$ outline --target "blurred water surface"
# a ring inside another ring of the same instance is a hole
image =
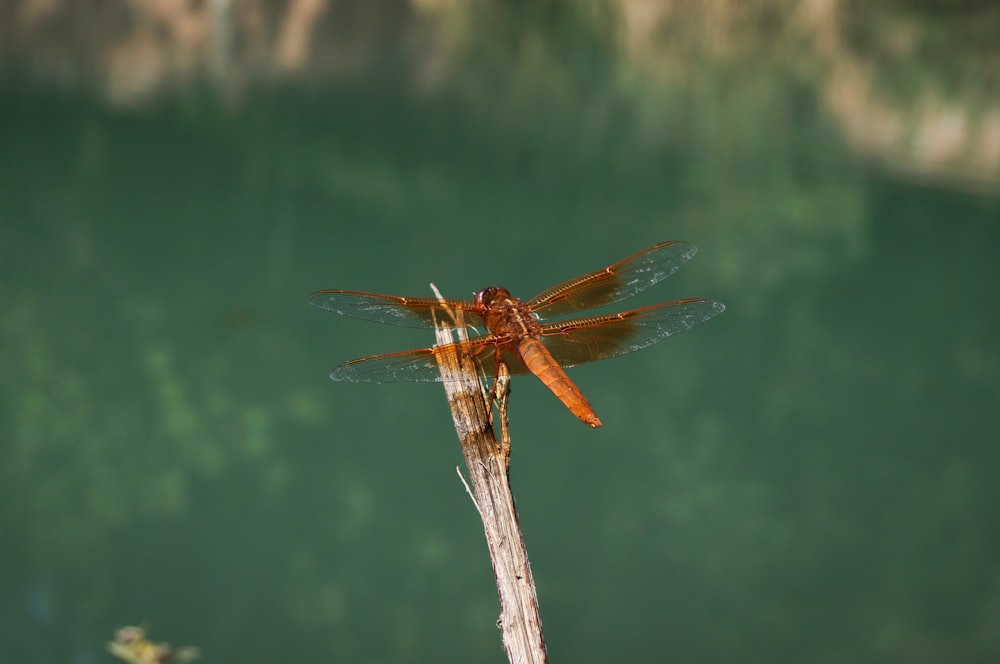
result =
[[[532,378],[513,383],[513,480],[532,561],[552,660],[571,662],[993,662],[1000,656],[1000,429],[994,411],[1000,400],[1000,196],[1000,10],[992,3],[755,2],[339,2],[290,0],[280,3],[0,3],[0,71],[0,662],[110,661],[103,644],[123,624],[146,624],[153,638],[200,646],[206,661],[501,662],[498,608],[479,520],[454,472],[461,458],[441,386],[332,384],[328,369],[346,359],[431,344],[426,333],[340,318],[305,306],[310,290],[336,287],[425,297],[430,281],[457,298],[494,283],[524,297],[668,238],[699,244],[695,260],[636,304],[700,296],[725,301],[728,311],[702,328],[626,358],[580,367],[572,373],[606,425],[589,431]]]

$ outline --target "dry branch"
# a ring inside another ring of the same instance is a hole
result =
[[[498,624],[502,631],[504,647],[511,663],[534,664],[548,662],[533,577],[509,482],[509,441],[506,437],[506,380],[499,380],[500,417],[503,421],[504,443],[498,442],[493,428],[488,395],[479,376],[478,368],[470,356],[455,352],[453,333],[462,341],[468,338],[463,320],[457,319],[450,322],[440,321],[436,331],[439,348],[436,355],[469,475],[474,503],[482,519],[499,595],[500,613]]]

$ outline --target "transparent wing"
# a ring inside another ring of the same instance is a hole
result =
[[[330,375],[334,381],[385,383],[400,382],[441,382],[441,378],[437,355],[447,348],[472,354],[487,376],[491,377],[495,374],[498,352],[512,374],[525,374],[527,370],[519,356],[505,350],[501,344],[508,340],[503,337],[481,337],[467,342],[457,342],[446,346],[404,351],[351,360],[336,367]]]
[[[333,369],[330,376],[334,381],[379,383],[440,381],[441,378],[433,347],[424,349],[404,351],[351,360],[340,365]]]
[[[568,367],[630,353],[697,326],[724,311],[724,305],[715,301],[700,299],[685,299],[602,316],[571,320],[545,326],[542,332],[542,340],[560,366]],[[437,356],[442,346],[373,356],[349,361],[338,366],[330,374],[335,381],[383,383],[400,382],[441,382]],[[488,377],[495,374],[497,358],[502,359],[513,375],[527,374],[528,370],[518,354],[510,351],[511,340],[507,336],[492,335],[448,345],[457,351],[471,353]]]
[[[694,256],[697,250],[696,246],[685,242],[676,241],[658,244],[605,268],[562,283],[544,291],[528,301],[529,307],[543,320],[573,312],[607,305],[630,297],[667,278]]]
[[[668,337],[688,330],[723,312],[726,308],[721,303],[703,299],[687,299],[630,310],[624,312],[551,324],[544,327],[542,340],[558,363],[565,368],[589,362],[622,355],[647,347]]]
[[[470,315],[478,311],[473,302],[461,300],[440,300],[433,298],[412,298],[371,293],[337,290],[321,290],[310,294],[307,300],[312,306],[355,318],[405,327],[433,328],[435,320],[442,323],[451,321],[449,310],[465,312],[466,324],[477,324],[481,322],[480,317]]]

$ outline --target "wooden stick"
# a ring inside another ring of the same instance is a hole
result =
[[[453,331],[461,341],[469,338],[463,320],[438,323],[436,334],[439,351],[436,355],[472,486],[473,501],[482,519],[499,595],[500,617],[497,624],[502,631],[504,648],[511,663],[538,664],[548,662],[533,577],[509,482],[509,440],[506,434],[506,381],[502,373],[497,387],[504,442],[500,444],[495,435],[487,393],[479,376],[479,370],[472,357],[454,352]]]

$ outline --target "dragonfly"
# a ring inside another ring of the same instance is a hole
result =
[[[381,383],[442,380],[438,361],[444,352],[471,356],[487,374],[498,375],[502,363],[512,375],[533,373],[579,420],[594,428],[603,425],[583,393],[565,372],[566,368],[631,353],[703,323],[726,310],[722,303],[700,298],[683,299],[602,315],[586,315],[585,311],[612,304],[635,295],[669,277],[696,254],[696,246],[688,242],[673,241],[657,244],[604,268],[555,285],[527,300],[518,299],[503,287],[491,286],[477,292],[472,300],[408,297],[344,290],[318,290],[308,297],[309,304],[345,316],[404,327],[429,328],[448,320],[481,321],[486,333],[442,346],[382,354],[348,361],[334,368],[329,376],[336,381]],[[582,311],[583,317],[565,318]]]

